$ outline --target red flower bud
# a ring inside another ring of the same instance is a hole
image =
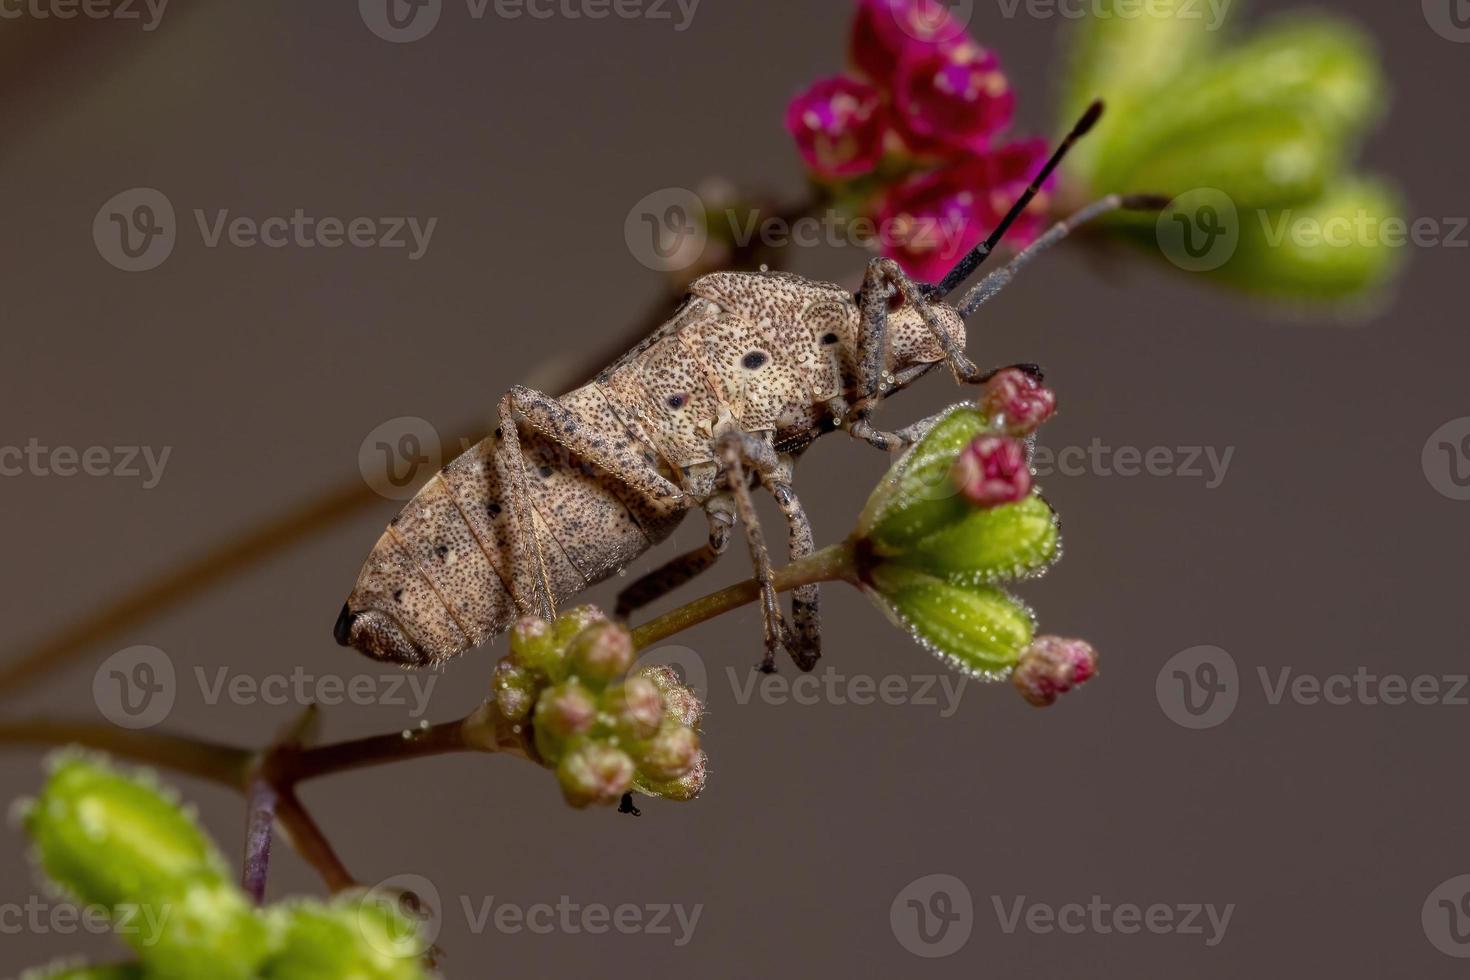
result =
[[[878,90],[863,82],[845,77],[834,77],[819,81],[792,100],[788,107],[785,122],[807,166],[816,177],[827,179],[841,179],[859,176],[873,170],[883,157],[885,135],[889,127],[889,113]]]
[[[1036,638],[1022,654],[1012,676],[1013,683],[1028,702],[1039,707],[1049,706],[1062,694],[1096,676],[1098,655],[1092,646],[1084,641],[1053,636],[1042,636]]]
[[[919,155],[944,156],[959,153],[980,153],[987,149],[993,136],[1010,124],[1015,110],[1015,95],[995,55],[970,40],[908,55],[900,64],[894,88],[897,128],[910,150]]]
[[[1032,479],[1024,449],[1019,441],[1008,436],[985,435],[975,439],[961,452],[954,465],[952,476],[961,493],[975,505],[986,508],[1023,500],[1032,488]]]
[[[1007,368],[994,375],[987,383],[981,397],[981,405],[984,412],[1008,434],[1019,437],[1029,435],[1054,414],[1056,406],[1056,394],[1033,375],[1016,368]]]
[[[853,66],[880,87],[891,88],[900,63],[908,56],[915,56],[966,38],[966,25],[956,20],[947,8],[937,0],[860,0],[850,40],[850,59]]]

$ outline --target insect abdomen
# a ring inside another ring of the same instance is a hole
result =
[[[442,662],[505,631],[521,611],[513,597],[515,576],[514,520],[495,465],[496,439],[490,437],[468,450],[427,483],[388,527],[365,564],[338,624],[338,638],[379,659],[414,665]],[[684,508],[649,504],[599,470],[522,425],[521,438],[537,545],[533,568],[559,604],[615,572],[672,532]],[[599,392],[589,386],[561,399],[587,425],[611,425],[617,419]],[[619,424],[610,437],[629,438]]]

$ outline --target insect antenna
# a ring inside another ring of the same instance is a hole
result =
[[[950,294],[980,266],[998,245],[1023,212],[1030,204],[1074,144],[1091,130],[1103,114],[1105,104],[1099,99],[1090,104],[1032,182],[988,238],[964,256],[938,285],[932,287],[931,298],[941,299]]]
[[[1114,210],[1157,211],[1165,209],[1170,203],[1169,197],[1153,195],[1123,195],[1113,194],[1098,200],[1052,226],[1046,233],[1000,268],[995,270],[964,296],[956,308],[962,319],[967,319],[977,309],[1007,286],[1017,273],[1039,254],[1058,243],[1082,225]]]

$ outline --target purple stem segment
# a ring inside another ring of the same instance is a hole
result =
[[[257,906],[263,904],[268,876],[274,820],[278,795],[269,780],[257,778],[251,781],[248,793],[242,887]]]

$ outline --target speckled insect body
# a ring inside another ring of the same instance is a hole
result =
[[[699,278],[673,318],[588,384],[558,398],[517,386],[500,400],[500,428],[434,476],[391,523],[368,558],[335,626],[336,639],[381,660],[412,666],[438,664],[501,633],[520,615],[552,616],[558,606],[665,540],[691,509],[702,509],[710,525],[707,544],[641,577],[619,595],[617,614],[623,618],[710,567],[725,550],[737,520],[743,527],[761,589],[766,668],[783,647],[801,669],[812,669],[820,654],[817,586],[794,589],[790,622],[782,613],[772,581],[771,565],[751,496],[753,483],[770,492],[781,510],[793,559],[814,551],[810,525],[792,486],[794,460],[816,437],[839,428],[882,450],[901,448],[915,433],[880,432],[870,419],[881,400],[943,362],[963,384],[986,378],[964,354],[966,317],[999,291],[1025,263],[1087,219],[1138,202],[1108,197],[1061,223],[952,306],[942,301],[985,259],[1074,141],[1095,121],[1100,106],[1086,115],[996,231],[936,286],[913,283],[891,259],[872,259],[859,294],[783,273],[719,273]]]

